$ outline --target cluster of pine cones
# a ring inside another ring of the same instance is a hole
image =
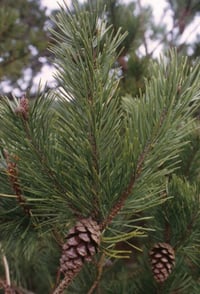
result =
[[[76,223],[74,227],[70,229],[62,248],[62,255],[60,259],[60,271],[70,279],[71,279],[80,271],[82,267],[84,262],[88,262],[92,260],[92,256],[97,253],[100,243],[100,234],[101,236],[100,228],[96,221],[92,220],[92,218],[83,218]],[[154,246],[149,253],[153,275],[156,282],[161,283],[165,281],[168,277],[171,272],[173,267],[175,263],[175,253],[173,249],[170,244],[161,242],[154,245]]]

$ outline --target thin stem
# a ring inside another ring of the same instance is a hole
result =
[[[35,153],[38,158],[41,165],[44,170],[45,173],[55,185],[56,189],[63,195],[67,192],[66,191],[61,185],[61,183],[59,183],[56,177],[56,176],[50,167],[48,166],[47,161],[45,155],[38,146],[36,142],[34,141],[30,130],[29,122],[28,118],[26,121],[24,118],[23,123],[23,125],[26,136],[26,137],[30,143]],[[68,203],[68,205],[74,213],[75,215],[79,216],[80,214],[73,206]]]
[[[57,180],[52,171],[48,166],[45,159],[44,155],[38,147],[36,143],[34,142],[32,137],[30,131],[29,125],[27,121],[25,121],[24,124],[24,128],[26,135],[27,138],[31,144],[34,150],[36,155],[37,155],[40,162],[43,166],[45,169],[51,180],[52,181],[55,183],[56,187],[60,190],[60,183],[57,182]],[[61,192],[63,193],[64,191],[62,190]]]
[[[96,279],[90,289],[87,294],[92,294],[98,286],[103,272],[103,268],[105,263],[105,254],[103,253],[97,265],[98,270],[98,274]]]
[[[11,286],[11,281],[10,276],[9,265],[5,254],[3,254],[2,257],[3,264],[4,266],[5,274],[6,282],[7,286]]]
[[[142,167],[147,155],[149,152],[151,148],[151,144],[148,144],[144,149],[142,153],[139,158],[136,170],[136,172],[131,175],[129,183],[127,187],[122,193],[118,201],[111,211],[108,217],[104,220],[100,226],[102,231],[103,230],[104,230],[107,225],[112,222],[113,219],[118,213],[124,205],[126,200],[131,193],[135,184],[136,181],[140,176],[142,169]]]

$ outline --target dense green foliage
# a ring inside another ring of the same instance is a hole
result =
[[[0,286],[5,289],[5,283],[9,284],[4,259],[8,261],[11,286],[18,293],[28,293],[26,289],[38,294],[51,293],[65,277],[58,272],[62,246],[65,242],[65,236],[78,219],[91,217],[99,224],[101,232],[101,243],[98,252],[90,263],[86,263],[67,289],[66,293],[159,294],[196,294],[200,292],[199,273],[200,222],[199,181],[199,169],[200,149],[198,112],[200,104],[200,62],[196,60],[182,56],[174,49],[169,51],[158,60],[152,60],[148,55],[148,74],[146,80],[141,73],[142,89],[131,92],[131,88],[125,86],[129,76],[122,77],[119,58],[132,48],[130,44],[136,35],[127,37],[125,29],[110,25],[114,19],[102,17],[103,7],[95,1],[88,1],[87,5],[80,5],[75,0],[71,11],[67,6],[63,6],[53,20],[56,28],[51,30],[54,44],[51,48],[57,70],[56,78],[59,88],[42,94],[38,93],[33,101],[25,97],[11,100],[3,98],[0,105],[0,227],[2,262],[0,270]],[[175,249],[175,266],[165,283],[157,283],[152,274],[148,253],[152,246],[160,241],[170,244]],[[126,13],[135,7],[130,5],[124,8]],[[137,18],[133,18],[133,23],[137,23]]]

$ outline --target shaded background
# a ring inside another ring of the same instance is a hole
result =
[[[123,44],[124,48],[123,52],[118,60],[118,64],[121,68],[123,77],[121,85],[123,91],[129,92],[134,96],[138,91],[138,87],[143,88],[143,77],[148,75],[148,63],[150,59],[158,57],[160,53],[164,53],[170,47],[177,47],[179,53],[189,55],[192,59],[200,55],[200,2],[196,0],[189,1],[187,0],[165,0],[159,1],[141,0],[125,1],[113,0],[103,1],[107,8],[107,12],[108,22],[113,23],[115,30],[120,26],[129,32],[128,36]],[[24,92],[28,92],[32,98],[38,89],[38,85],[48,88],[56,88],[57,86],[53,78],[54,71],[53,62],[53,57],[48,49],[52,43],[51,34],[49,30],[52,26],[51,18],[59,7],[58,3],[63,3],[63,1],[45,0],[0,0],[0,95],[16,96],[20,97]],[[80,1],[84,7],[84,1]],[[66,1],[69,5],[71,1]]]

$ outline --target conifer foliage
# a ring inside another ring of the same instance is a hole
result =
[[[198,61],[191,66],[185,57],[179,58],[174,50],[167,55],[151,65],[151,79],[146,81],[145,92],[138,97],[125,96],[120,98],[118,87],[119,81],[119,69],[113,67],[120,53],[117,49],[127,35],[116,32],[98,14],[98,5],[93,5],[91,0],[89,10],[82,10],[77,1],[73,1],[73,10],[64,5],[53,21],[57,27],[53,33],[55,45],[51,49],[54,54],[57,68],[56,78],[60,87],[56,90],[44,95],[40,93],[34,101],[29,101],[28,96],[10,101],[5,98],[0,105],[1,128],[0,133],[1,160],[0,165],[0,227],[2,256],[7,258],[9,267],[2,266],[3,288],[12,288],[16,293],[28,288],[35,293],[70,293],[156,293],[185,293],[189,290],[193,293],[198,293],[200,286],[198,281],[199,265],[198,249],[200,245],[199,187],[180,172],[189,147],[189,138],[198,137],[198,124],[194,115],[200,104],[200,66]],[[151,256],[154,268],[166,267],[164,272],[152,273],[148,253],[152,247]]]

